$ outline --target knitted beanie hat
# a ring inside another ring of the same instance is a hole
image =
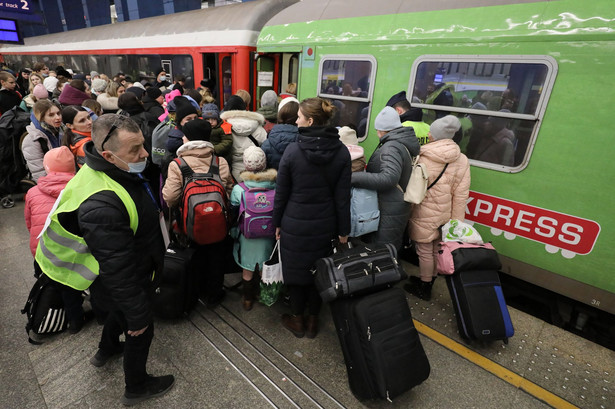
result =
[[[218,108],[215,104],[211,103],[207,103],[209,104],[204,104],[202,108],[202,115],[203,119],[215,119],[219,120],[219,112]]]
[[[176,123],[179,124],[181,123],[182,119],[191,114],[199,114],[195,108],[190,101],[186,98],[182,96],[178,96],[173,99],[176,107]]]
[[[398,128],[402,127],[399,115],[395,109],[387,105],[377,116],[375,120],[375,129],[381,131],[389,131]]]
[[[356,131],[351,128],[347,126],[346,126],[339,128],[338,132],[340,136],[340,140],[343,144],[347,146],[350,145],[358,145],[358,139],[356,133]]]
[[[159,88],[155,87],[150,87],[145,90],[145,91],[148,96],[153,100],[154,100],[162,95],[162,93]]]
[[[43,162],[44,168],[47,174],[54,172],[75,173],[75,157],[68,147],[64,146],[51,149],[44,156]]]
[[[186,123],[182,128],[182,130],[186,138],[190,141],[200,140],[205,141],[209,141],[211,133],[211,126],[209,122],[202,119],[198,118],[193,120]]]
[[[448,115],[444,117],[436,120],[431,124],[430,128],[430,132],[434,140],[452,139],[461,126],[461,124],[458,118],[452,115]]]
[[[44,79],[43,84],[47,91],[52,92],[54,91],[57,85],[58,81],[59,81],[57,77],[48,77]]]
[[[272,90],[268,90],[262,95],[261,100],[261,106],[265,107],[266,106],[270,106],[275,107],[275,106],[277,102],[277,94]]]
[[[32,93],[37,99],[37,100],[49,98],[49,96],[48,92],[44,86],[45,85],[38,83],[34,88]]]
[[[92,90],[93,90],[97,93],[104,93],[107,86],[107,81],[103,79],[99,78],[92,80]]]
[[[266,156],[263,150],[259,147],[254,146],[250,146],[244,151],[243,158],[243,162],[246,170],[253,172],[258,172],[262,171],[266,169]]]

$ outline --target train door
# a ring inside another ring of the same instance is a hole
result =
[[[203,75],[204,85],[209,88],[218,106],[222,109],[232,94],[233,81],[232,78],[232,53],[203,53]]]
[[[258,102],[264,92],[268,90],[273,90],[279,95],[291,93],[296,96],[296,92],[299,72],[299,53],[268,53],[259,55],[257,62],[257,71],[255,89]],[[288,88],[290,92],[286,92]]]

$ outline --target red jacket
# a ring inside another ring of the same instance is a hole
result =
[[[57,198],[68,182],[74,175],[73,173],[53,172],[45,176],[39,178],[36,186],[33,187],[26,193],[24,214],[27,227],[30,233],[30,248],[33,255],[35,255],[38,239],[37,237],[41,232],[45,224],[47,217],[51,210]]]

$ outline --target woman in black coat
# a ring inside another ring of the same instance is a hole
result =
[[[316,289],[311,270],[316,260],[330,254],[333,240],[337,238],[344,244],[350,231],[350,191],[351,169],[350,154],[341,141],[336,128],[325,126],[333,114],[335,108],[327,101],[319,98],[309,98],[300,103],[297,122],[299,133],[296,143],[291,143],[285,150],[279,165],[273,216],[276,229],[276,238],[280,240],[281,258],[284,280],[290,292],[292,315],[286,314],[282,316],[282,324],[297,337],[315,337],[318,331],[318,316],[322,302]],[[308,315],[305,325],[303,315],[307,306]]]

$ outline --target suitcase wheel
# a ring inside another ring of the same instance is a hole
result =
[[[509,341],[508,338],[504,338],[503,340],[504,344],[508,345]]]

